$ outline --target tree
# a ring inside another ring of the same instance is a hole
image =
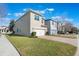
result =
[[[65,34],[66,32],[73,33],[72,28],[73,28],[73,24],[71,22],[67,21],[66,20],[63,26]]]
[[[78,30],[78,35],[79,33],[79,28]]]
[[[64,32],[62,30],[63,28],[62,27],[64,20],[65,17],[63,16],[59,16],[55,17],[52,19],[56,21],[57,33],[59,33]]]
[[[56,17],[52,19],[56,21],[57,33],[59,32],[59,26],[60,22],[58,17]]]
[[[13,34],[14,34],[14,30],[13,29],[15,25],[15,21],[13,20],[11,20],[9,25],[9,29],[12,33]]]
[[[72,30],[72,32],[78,34],[79,30],[77,27],[73,27]]]

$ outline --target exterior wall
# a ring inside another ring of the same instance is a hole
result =
[[[62,31],[62,24],[60,22],[58,25],[58,31]]]
[[[47,31],[49,35],[51,31],[50,30],[50,21],[45,21],[45,25],[47,26]]]
[[[52,35],[53,34],[57,34],[57,29],[56,22],[52,21],[50,21],[50,32],[51,30],[50,34]]]
[[[57,30],[56,23],[54,21],[48,20],[50,21],[46,21],[46,25],[47,25],[48,32],[50,35],[55,34],[57,34]]]
[[[31,32],[32,32],[34,28],[42,30],[40,29],[42,29],[46,31],[46,27],[41,27],[44,26],[45,26],[45,22],[43,18],[43,17],[38,15],[39,16],[39,20],[35,20],[35,15],[37,15],[37,14],[31,12],[30,15],[31,15],[30,19],[31,17]]]
[[[22,17],[15,23],[15,27],[14,28],[15,34],[26,35],[30,35],[30,13],[27,14]],[[17,31],[18,29],[18,33]]]
[[[34,30],[41,30],[46,31],[47,28],[46,27],[42,27],[41,25],[45,26],[45,22],[42,16],[34,12],[30,11],[22,17],[15,23],[15,27],[14,28],[15,34],[24,35],[31,35],[31,34]],[[35,15],[38,15],[39,16],[39,20],[35,20]],[[17,28],[19,31],[17,33]],[[37,31],[37,32],[38,32],[39,31]]]
[[[31,21],[32,27],[41,27],[42,23],[41,24],[42,18],[41,16],[37,15],[39,16],[39,20],[35,20],[35,15],[36,15],[38,14],[35,14],[31,12],[30,15],[31,13]]]

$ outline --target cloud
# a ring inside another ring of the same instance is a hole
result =
[[[75,19],[65,17],[59,16],[55,16],[51,17],[52,19],[53,20],[63,21],[67,21],[71,22]]]
[[[62,20],[61,16],[55,16],[51,17],[52,19],[53,20],[58,21],[62,21]]]
[[[41,11],[39,10],[32,10],[34,11],[40,14],[40,13],[43,14],[46,12],[42,10]]]
[[[24,15],[24,13],[14,13],[14,17],[15,15],[16,17]]]
[[[47,9],[39,10],[35,10],[38,12],[44,14],[48,11],[52,12],[53,10],[54,12],[54,8],[45,8]]]
[[[40,13],[45,14],[45,11],[40,11]]]
[[[11,15],[11,13],[8,13],[8,15]]]
[[[13,13],[13,14],[15,17],[19,17],[25,14],[24,13],[23,11],[27,11],[27,9],[25,7],[22,12]]]
[[[60,19],[62,17],[60,16],[54,16],[50,18],[54,19]]]
[[[79,23],[77,23],[75,24],[73,25],[79,29]]]
[[[10,18],[0,18],[0,20],[10,20]]]
[[[47,8],[45,9],[41,11],[39,11],[43,14],[45,14],[45,12],[50,11],[50,12],[54,11],[54,8]]]
[[[0,25],[1,25],[4,26],[2,25],[8,26],[10,22],[11,18],[0,18],[0,23],[1,21]]]
[[[72,21],[75,19],[66,18],[64,19],[67,21],[73,22]]]
[[[25,9],[24,7],[23,11],[27,11],[26,7]]]
[[[54,8],[47,8],[48,11],[54,11]]]

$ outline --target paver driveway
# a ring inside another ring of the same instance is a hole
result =
[[[19,54],[13,46],[8,40],[9,39],[5,39],[7,38],[3,35],[1,36],[0,37],[0,56],[19,56]]]

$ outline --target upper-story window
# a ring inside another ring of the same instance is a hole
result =
[[[35,15],[35,20],[39,20],[39,16],[37,15]]]
[[[41,22],[44,23],[44,18],[42,18]]]
[[[52,25],[54,25],[54,22],[52,22]]]
[[[43,23],[44,20],[40,21]]]

